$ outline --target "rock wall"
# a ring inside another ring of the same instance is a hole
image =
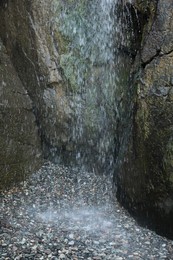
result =
[[[3,1],[2,7],[0,10],[1,23],[0,24],[0,34],[4,44],[15,68],[20,78],[32,101],[34,113],[35,114],[40,136],[41,136],[42,148],[45,157],[47,157],[55,151],[61,153],[70,138],[70,130],[69,126],[71,122],[71,110],[69,106],[69,99],[67,94],[66,96],[67,85],[63,80],[59,68],[59,55],[57,51],[57,43],[54,38],[53,31],[53,27],[54,17],[52,1],[24,1],[16,0],[14,1]]]
[[[130,85],[133,89],[132,98],[132,109],[128,119],[129,131],[126,135],[126,139],[122,137],[119,153],[117,160],[117,186],[118,184],[117,195],[118,199],[143,223],[153,228],[162,234],[173,237],[173,172],[173,85],[172,81],[173,73],[173,22],[172,18],[173,12],[173,2],[160,0],[158,1],[134,1],[125,4],[131,6],[131,9],[135,10],[140,22],[141,17],[146,17],[145,23],[141,32],[137,32],[140,36],[140,43],[136,50],[136,54],[133,58],[131,75],[132,79]],[[133,17],[131,13],[132,21]]]
[[[36,124],[36,120],[32,110],[32,103],[29,97],[27,92],[21,82],[18,76],[16,71],[13,66],[5,48],[0,39],[0,190],[25,179],[26,175],[30,172],[36,170],[40,166],[41,160],[41,143],[38,134],[38,129]]]
[[[15,68],[20,78],[32,101],[41,139],[45,157],[53,158],[64,161],[85,164],[89,166],[94,165],[95,168],[105,168],[106,164],[110,170],[113,161],[114,141],[114,134],[116,126],[116,121],[117,111],[115,100],[117,95],[115,92],[115,76],[114,51],[113,49],[114,39],[110,32],[114,25],[114,10],[115,1],[109,1],[109,4],[104,1],[64,1],[60,0],[38,1],[19,1],[21,0],[10,1],[4,0],[0,12],[0,35],[6,47]],[[107,135],[108,130],[110,134]]]
[[[55,18],[54,29],[54,34],[56,38],[56,42],[61,43],[59,47],[59,52],[60,68],[67,83],[68,81],[68,89],[66,93],[71,110],[71,124],[67,124],[71,132],[68,137],[68,141],[64,144],[64,152],[71,150],[69,161],[73,158],[80,166],[84,165],[95,171],[100,172],[104,170],[110,171],[113,163],[114,143],[114,134],[116,127],[117,108],[115,100],[117,96],[116,79],[117,68],[115,64],[115,49],[114,51],[115,41],[113,33],[115,26],[115,19],[114,12],[116,1],[105,2],[104,0],[98,1],[54,1]]]
[[[38,125],[42,140],[46,141],[43,143],[53,143],[56,138],[55,124],[56,122],[56,100],[57,96],[52,83],[57,84],[61,79],[57,69],[56,63],[57,55],[58,55],[53,43],[53,39],[51,36],[51,14],[50,1],[45,2],[43,1],[17,1],[4,1],[4,4],[0,11],[1,22],[0,29],[1,36],[13,63],[20,78],[32,101],[34,108],[34,112],[36,116]]]

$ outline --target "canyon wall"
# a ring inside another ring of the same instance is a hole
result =
[[[38,152],[45,158],[64,163],[87,167],[88,169],[100,173],[104,170],[109,172],[113,170],[115,133],[117,127],[116,120],[118,113],[116,100],[119,95],[116,88],[116,81],[115,44],[116,44],[114,35],[115,27],[115,17],[114,12],[115,4],[113,0],[108,3],[104,1],[67,1],[55,0],[43,1],[17,0],[13,1],[3,0],[0,4],[0,36],[9,60],[24,91],[30,103],[29,109],[33,117],[35,130],[33,139],[33,129],[28,127],[28,131],[31,131],[30,139],[34,141],[33,152],[34,156]],[[9,126],[4,132],[5,138],[9,135]],[[13,149],[19,154],[19,147],[14,145]],[[21,116],[21,129],[25,122]],[[19,104],[14,95],[14,103]],[[25,110],[20,108],[21,113],[25,114]],[[6,126],[6,122],[2,122],[2,127]],[[23,135],[23,142],[28,142]],[[13,159],[13,151],[9,154]]]
[[[133,1],[130,3],[126,3],[126,8],[129,7],[132,24],[132,29],[135,33],[137,23],[133,22],[135,13],[137,14],[139,23],[143,23],[142,31],[137,32],[138,46],[134,46],[131,40],[132,47],[137,51],[132,60],[131,79],[129,85],[133,90],[131,103],[132,107],[129,118],[128,123],[130,125],[128,133],[124,133],[125,136],[121,141],[119,153],[117,160],[117,197],[142,223],[155,229],[163,234],[173,237],[173,134],[173,32],[173,22],[172,18],[173,12],[173,2],[160,0],[158,1]],[[145,25],[142,21],[145,16]],[[129,48],[129,45],[125,47]]]
[[[45,158],[53,159],[56,162],[73,163],[87,166],[90,170],[94,170],[100,172],[107,168],[110,171],[113,167],[113,159],[116,126],[117,110],[117,106],[115,101],[118,96],[116,88],[115,41],[114,33],[115,29],[115,21],[114,10],[116,2],[112,0],[108,2],[103,1],[63,1],[59,0],[39,1],[25,1],[16,0],[12,2],[5,0],[1,3],[0,15],[1,19],[0,28],[0,35],[19,77],[31,100],[41,139],[43,153]]]
[[[13,65],[1,40],[0,41],[0,190],[8,186],[13,185],[19,181],[24,181],[26,175],[35,170],[41,165],[41,144],[36,123],[36,119],[33,112],[32,103],[27,92],[22,83]]]

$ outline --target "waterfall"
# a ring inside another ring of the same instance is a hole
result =
[[[117,85],[119,82],[118,73],[118,64],[117,47],[118,43],[116,35],[119,30],[116,15],[116,10],[117,2],[112,0],[90,1],[54,1],[53,9],[56,14],[56,19],[53,21],[54,33],[58,35],[58,41],[57,48],[60,55],[60,59],[59,66],[62,72],[63,77],[67,84],[66,89],[72,115],[72,121],[69,125],[71,135],[68,139],[73,148],[73,154],[78,165],[90,165],[93,170],[99,171],[102,169],[111,170],[114,159],[114,144],[116,128],[116,124],[119,113],[117,107]]]

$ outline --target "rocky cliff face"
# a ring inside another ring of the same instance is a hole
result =
[[[0,190],[3,188],[20,181],[24,180],[27,174],[33,171],[39,167],[41,160],[41,145],[40,140],[38,136],[38,129],[36,124],[36,120],[32,110],[32,103],[29,97],[27,92],[21,82],[14,67],[11,62],[6,50],[1,41],[0,42]]]
[[[1,21],[0,26],[0,34],[18,74],[33,103],[35,114],[41,137],[43,150],[45,157],[61,158],[63,161],[84,163],[88,166],[92,164],[98,168],[105,168],[106,164],[110,170],[113,161],[114,141],[114,135],[116,127],[116,121],[117,111],[115,99],[117,95],[115,87],[116,71],[114,60],[115,56],[114,51],[114,38],[110,31],[114,29],[115,22],[113,9],[115,5],[115,1],[110,1],[106,5],[104,1],[63,1],[59,0],[49,1],[25,1],[16,0],[12,2],[4,0],[0,12]]]
[[[1,37],[6,47],[15,68],[20,78],[32,101],[37,122],[42,139],[51,144],[56,137],[55,125],[57,120],[56,111],[56,101],[57,97],[56,92],[52,84],[57,84],[61,79],[57,69],[56,60],[58,55],[53,43],[53,39],[51,36],[51,16],[50,0],[45,3],[41,2],[33,3],[35,1],[16,1],[12,2],[4,1],[3,8],[1,8],[1,23],[0,27]]]
[[[133,60],[132,69],[132,74],[133,78],[131,85],[134,90],[132,97],[132,111],[128,122],[131,126],[126,143],[121,142],[122,147],[119,152],[118,160],[118,186],[117,197],[133,214],[137,216],[150,226],[158,231],[173,237],[173,173],[173,95],[173,85],[172,81],[173,71],[173,23],[172,19],[173,11],[173,6],[172,1],[141,1],[139,5],[138,1],[133,1],[128,5],[139,14],[139,24],[140,18],[145,16],[147,19],[142,30],[140,38],[140,43],[136,51],[136,55]]]
[[[6,147],[0,151],[0,165],[3,176],[3,182],[8,183],[8,178],[20,178],[22,174],[34,169],[38,166],[40,159],[40,142],[45,157],[60,158],[64,161],[85,163],[97,169],[114,170],[114,158],[116,163],[116,169],[115,181],[117,185],[117,197],[130,211],[164,234],[173,235],[173,107],[173,77],[172,73],[173,63],[173,42],[172,1],[154,0],[150,1],[122,0],[118,13],[122,14],[115,19],[115,1],[106,1],[102,0],[92,1],[73,1],[51,0],[47,1],[17,0],[12,1],[2,0],[0,4],[0,37],[4,43],[0,43],[0,75],[1,79],[0,92],[0,116],[1,126],[0,147]],[[116,27],[118,23],[123,25],[123,31]]]
[[[45,157],[70,163],[78,163],[98,172],[113,169],[113,162],[116,122],[118,115],[117,103],[115,100],[119,95],[116,88],[116,74],[117,69],[115,66],[115,39],[112,33],[115,29],[115,18],[114,14],[115,0],[105,4],[105,1],[63,1],[59,0],[49,1],[24,1],[16,0],[12,2],[7,0],[2,0],[0,8],[0,36],[18,77],[30,100],[41,141],[43,153]],[[127,76],[123,74],[123,79]],[[119,85],[123,84],[120,80]]]

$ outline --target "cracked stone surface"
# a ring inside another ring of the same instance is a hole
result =
[[[38,129],[36,124],[36,120],[33,112],[32,103],[29,97],[27,92],[21,82],[7,53],[5,48],[0,39],[0,189],[4,188],[4,186],[7,186],[25,178],[25,175],[34,170],[39,168],[41,160],[41,146],[40,139],[38,135]]]
[[[144,219],[154,228],[164,234],[166,234],[173,238],[173,180],[172,176],[173,166],[173,99],[172,73],[173,69],[173,23],[172,16],[173,14],[172,1],[165,1],[159,0],[157,3],[157,8],[153,9],[152,4],[156,1],[150,1],[146,3],[140,11],[144,13],[147,7],[149,16],[142,33],[141,44],[133,64],[133,69],[134,77],[131,86],[133,88],[132,111],[128,113],[128,121],[127,128],[130,124],[129,131],[129,137],[122,138],[121,146],[117,161],[120,162],[117,170],[118,176],[118,191],[117,195],[120,201],[135,215],[140,219]],[[135,8],[139,8],[140,4],[134,0]]]

